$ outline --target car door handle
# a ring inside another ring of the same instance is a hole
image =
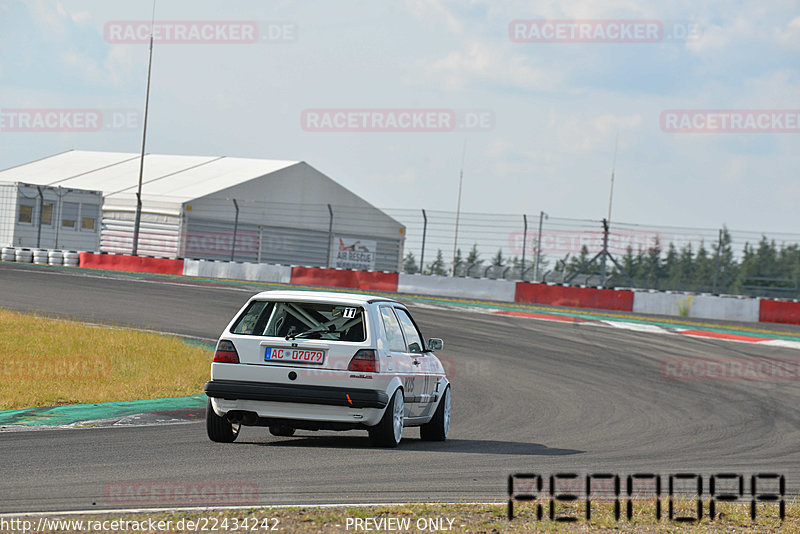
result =
[[[420,365],[420,364],[419,360],[416,360],[416,358],[413,362],[414,365]]]

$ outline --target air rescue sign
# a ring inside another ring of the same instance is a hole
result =
[[[333,263],[332,267],[344,269],[361,270],[374,270],[375,266],[375,259],[376,241],[342,236],[335,236],[332,244],[333,248]]]

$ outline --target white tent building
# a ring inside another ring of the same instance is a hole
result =
[[[405,229],[400,223],[304,162],[221,157],[146,155],[144,162],[140,232],[138,251],[140,255],[247,261],[254,262],[398,271],[401,264]],[[101,224],[95,225],[100,252],[131,253],[141,156],[131,153],[70,151],[1,171],[0,182],[20,187],[46,186],[46,190],[102,192]],[[0,216],[19,222],[20,202],[19,197],[14,207],[0,206]],[[17,242],[0,232],[1,245],[36,246],[17,237]],[[65,208],[58,195],[52,195],[55,213],[61,213]],[[40,246],[60,248],[60,243],[45,242]],[[37,217],[30,216],[33,225]]]

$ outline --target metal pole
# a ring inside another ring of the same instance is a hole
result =
[[[466,146],[466,138],[464,141],[462,153],[462,162],[459,177],[459,182],[457,202],[457,207],[455,227],[453,253],[453,259],[451,272],[451,276],[455,276],[455,257],[457,248],[458,234],[460,215],[461,202],[463,178],[463,170]]]
[[[720,229],[719,232],[718,247],[716,253],[716,263],[715,270],[713,278],[713,288],[712,293],[717,294],[717,287],[718,275],[720,263],[720,256],[722,243],[723,233],[722,229]]]
[[[234,262],[235,252],[236,240],[238,229],[239,211],[239,207],[236,199],[232,199],[235,209],[235,217],[233,237],[232,244],[231,255],[231,259],[230,261]]]
[[[155,6],[155,0],[154,0],[151,27],[151,31],[149,47],[148,72],[147,76],[145,108],[144,113],[142,142],[139,175],[137,193],[137,204],[134,224],[134,228],[132,250],[132,256],[138,256],[138,244],[140,228],[142,205],[141,193],[142,189],[144,158],[145,154],[146,136],[149,102],[149,97],[151,74],[153,43],[153,33]]]
[[[54,248],[58,249],[58,239],[59,235],[60,223],[63,200],[62,186],[58,186],[57,191],[57,204],[54,209],[53,217],[55,226],[55,239]],[[98,221],[98,224],[101,224],[101,221]]]
[[[333,222],[333,212],[331,204],[327,204],[328,209],[329,213],[329,220],[328,243],[328,249],[327,266],[330,267],[331,265],[331,258],[333,243],[333,236],[332,232]]]
[[[526,214],[523,214],[524,229],[523,236],[522,254],[521,267],[521,273],[520,277],[524,280],[525,264],[525,258],[527,243],[527,231],[528,227],[527,222],[527,218]]]
[[[606,262],[608,254],[607,249],[608,229],[608,225],[610,225],[611,219],[613,195],[615,171],[618,143],[618,131],[615,138],[615,145],[610,185],[610,189],[608,211],[607,219],[604,219],[604,244],[602,260],[602,269],[601,267],[602,278],[605,284]]]
[[[544,211],[540,211],[539,223],[538,232],[536,254],[534,273],[534,280],[539,282],[539,271],[541,248],[541,240],[543,220],[546,215]]]
[[[601,279],[604,287],[605,286],[606,274],[606,258],[608,255],[608,245],[609,225],[607,219],[603,219],[602,223],[603,225],[603,248],[602,250],[603,258],[602,264]]]
[[[427,218],[425,209],[422,209],[422,213],[424,222],[423,227],[422,246],[420,262],[420,272],[423,273],[424,271],[424,258],[426,237],[427,227]]]
[[[40,247],[41,233],[42,222],[43,208],[43,195],[41,186],[36,185],[39,197],[39,218],[37,232],[37,242],[36,247],[38,248]]]
[[[257,262],[261,264],[262,258],[263,235],[263,226],[259,226],[259,241],[257,257]]]

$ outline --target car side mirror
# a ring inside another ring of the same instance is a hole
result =
[[[443,340],[439,338],[430,338],[428,341],[428,350],[433,351],[438,351],[443,349]]]

